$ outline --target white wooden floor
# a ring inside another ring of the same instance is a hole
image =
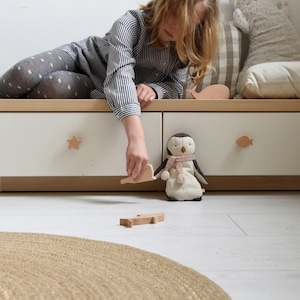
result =
[[[202,202],[167,202],[163,193],[6,193],[0,194],[0,231],[35,232],[74,236],[126,244],[168,257],[196,270],[212,279],[231,295],[233,300],[300,300],[300,192],[258,192],[253,193],[205,193]],[[157,224],[136,226],[130,229],[119,225],[119,218],[132,217],[140,213],[153,213],[155,212],[165,212],[165,221]]]

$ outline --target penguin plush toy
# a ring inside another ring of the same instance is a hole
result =
[[[188,200],[201,201],[204,190],[201,185],[200,181],[205,184],[208,184],[207,181],[198,164],[195,157],[195,143],[192,137],[184,133],[179,133],[170,137],[167,143],[167,157],[155,171],[153,175],[166,181],[166,186],[165,191],[169,201],[190,201]]]

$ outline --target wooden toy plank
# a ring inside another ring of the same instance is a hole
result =
[[[151,214],[138,214],[137,217],[129,218],[121,218],[120,221],[120,225],[126,226],[129,227],[133,227],[134,225],[151,224],[155,224],[155,223],[164,221],[164,213],[155,213]]]

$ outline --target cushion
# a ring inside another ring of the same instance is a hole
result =
[[[227,86],[230,90],[230,97],[232,98],[236,93],[236,84],[239,72],[241,55],[241,33],[239,29],[231,22],[222,22],[220,25],[220,33],[219,46],[215,56],[211,64],[213,68],[211,70],[197,86],[195,91],[199,92],[208,86],[214,84],[222,84]],[[191,90],[194,86],[194,84],[190,82],[187,77],[187,82],[186,89]],[[193,98],[190,92],[185,92],[183,98]]]
[[[243,88],[242,93],[248,98],[300,98],[300,61],[298,62],[273,62],[258,64],[251,67],[246,72],[242,82]]]
[[[227,21],[232,21],[233,9],[233,8],[229,1],[227,0],[218,0],[218,6],[220,15],[220,19],[222,22]]]
[[[290,18],[290,11],[289,4],[289,0],[272,0],[275,5],[280,9]]]
[[[249,46],[248,55],[239,76],[237,84],[237,96],[234,98],[243,98],[247,96],[243,94],[243,84],[247,81],[244,77],[247,71],[251,66],[262,63],[269,62],[300,61],[300,40],[296,31],[285,12],[277,7],[273,0],[230,0],[234,8],[233,18],[236,26],[240,28],[244,33],[248,35],[249,41]]]

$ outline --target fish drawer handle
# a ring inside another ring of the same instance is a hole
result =
[[[243,135],[245,136],[240,136],[236,141],[236,143],[239,147],[244,148],[246,148],[250,146],[251,145],[253,145],[253,139],[248,137],[249,136]]]
[[[73,135],[72,138],[67,139],[68,145],[68,149],[74,149],[78,150],[80,145],[82,142],[81,138],[80,140],[76,135]]]

